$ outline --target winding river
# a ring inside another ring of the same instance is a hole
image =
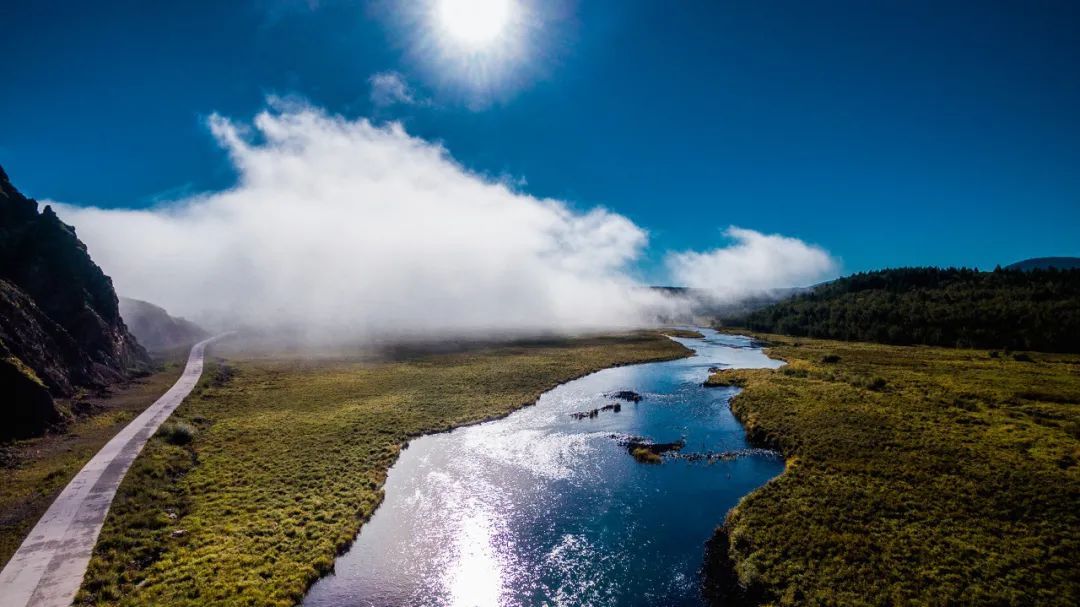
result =
[[[303,603],[309,607],[408,605],[484,606],[491,605],[701,605],[699,574],[706,540],[740,498],[781,472],[784,464],[775,454],[748,449],[743,429],[727,408],[736,388],[702,388],[710,367],[778,367],[782,362],[769,359],[746,338],[702,330],[706,338],[677,340],[696,352],[691,358],[608,369],[562,385],[542,395],[538,402],[503,419],[414,440],[388,473],[383,504],[363,527],[351,549],[336,560],[335,573],[315,583]],[[642,437],[659,443],[685,440],[681,452],[666,453],[660,465],[638,463],[624,446],[627,437]],[[609,409],[579,420],[572,416],[618,402],[609,395],[622,389],[641,393],[641,402],[621,401],[620,411]],[[738,453],[734,458],[698,458],[694,454]]]

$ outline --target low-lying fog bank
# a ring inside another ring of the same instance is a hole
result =
[[[270,334],[284,328],[308,344],[481,335],[544,335],[632,329],[690,318],[695,310],[686,297],[644,286],[639,265],[648,244],[648,232],[624,216],[602,207],[583,208],[570,202],[532,196],[499,179],[478,174],[457,163],[441,145],[408,135],[399,123],[380,124],[332,115],[307,105],[275,101],[248,126],[214,114],[209,129],[229,155],[239,178],[231,189],[200,194],[147,209],[97,209],[54,203],[60,216],[73,226],[121,293],[155,304],[211,330],[253,327]],[[792,285],[810,284],[834,272],[837,264],[824,250],[795,239],[731,227],[723,234],[729,242],[713,251],[667,253],[672,280],[704,291],[716,302],[730,303]]]
[[[416,333],[383,335],[358,339],[352,338],[313,340],[303,333],[254,329],[241,330],[215,345],[214,353],[228,358],[251,359],[305,360],[398,361],[430,355],[475,352],[497,348],[513,349],[551,346],[560,347],[572,342],[579,345],[604,342],[613,337],[655,334],[657,327],[649,329],[638,329],[572,332],[493,332],[485,334],[467,333],[454,334],[438,333],[427,335]]]

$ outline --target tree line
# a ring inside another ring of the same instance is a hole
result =
[[[820,338],[908,345],[921,344],[938,346],[1066,352],[1080,352],[1080,270],[1006,270],[998,268],[991,272],[962,268],[919,267],[882,270],[855,274],[818,286],[808,292],[740,317],[722,319],[722,324],[746,327],[755,331]]]

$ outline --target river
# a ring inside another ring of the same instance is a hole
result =
[[[691,358],[607,369],[560,386],[543,394],[535,406],[524,408],[502,419],[413,440],[388,473],[384,502],[362,528],[350,550],[336,560],[335,573],[314,584],[303,604],[309,607],[408,605],[484,606],[493,605],[702,605],[699,575],[706,541],[736,501],[783,471],[783,461],[774,454],[748,449],[743,429],[727,406],[737,389],[701,387],[710,367],[775,368],[782,364],[765,356],[749,339],[700,329],[706,339],[677,339],[696,353]],[[630,435],[658,442],[686,441],[680,453],[666,453],[662,464],[638,463],[623,444]],[[618,401],[609,394],[629,389],[643,396],[640,402]],[[735,459],[693,459],[689,454],[740,452]],[[618,402],[620,406],[580,420],[571,415]]]

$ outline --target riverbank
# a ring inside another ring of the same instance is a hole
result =
[[[767,335],[769,355],[790,363],[777,371],[722,370],[725,383],[735,377],[745,388],[732,402],[732,410],[746,426],[749,437],[759,445],[779,448],[789,461],[786,472],[739,502],[711,543],[706,587],[718,599],[777,604],[1015,604],[1076,605],[1080,598],[1080,440],[1080,355],[996,352],[838,342]]]
[[[676,607],[703,607],[699,579],[705,538],[739,499],[784,471],[783,462],[773,453],[748,448],[744,429],[727,406],[735,390],[703,387],[710,367],[779,367],[746,339],[702,331],[703,337],[678,340],[696,353],[692,357],[602,370],[544,392],[535,406],[521,409],[501,420],[414,439],[388,472],[383,503],[362,528],[350,550],[335,561],[334,574],[319,580],[304,598],[303,607],[340,607],[344,605],[573,605],[652,604]]]
[[[123,482],[103,530],[78,601],[85,604],[156,605],[295,605],[312,583],[331,569],[335,556],[345,549],[380,502],[386,473],[409,438],[498,417],[529,404],[556,385],[606,367],[684,357],[690,351],[657,332],[490,347],[451,354],[418,356],[396,362],[376,363],[345,360],[230,359],[207,370],[205,382],[175,413],[171,421],[186,431],[162,434],[151,440]]]

